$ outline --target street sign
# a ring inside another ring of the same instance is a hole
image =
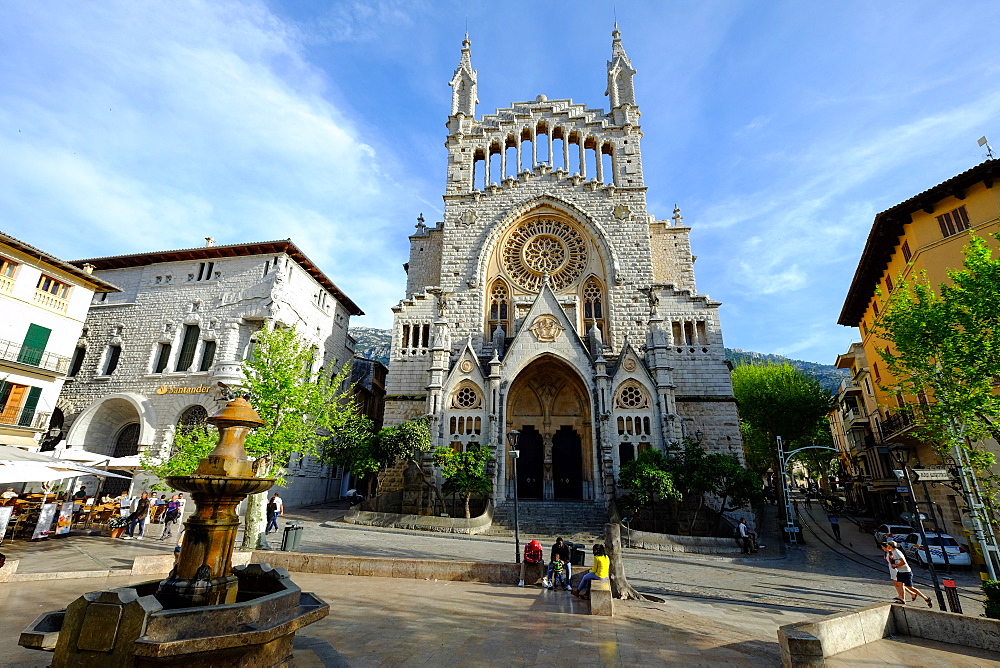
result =
[[[948,470],[944,469],[912,469],[916,477],[915,480],[919,482],[926,481],[951,481],[951,476]]]
[[[908,492],[908,488],[904,486],[897,486],[896,489],[897,493],[906,493]]]
[[[798,533],[801,531],[800,527],[792,526],[787,526],[783,528],[785,532],[794,533]]]

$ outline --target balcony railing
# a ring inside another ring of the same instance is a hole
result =
[[[905,431],[913,427],[916,423],[910,413],[905,412],[902,412],[891,415],[882,422],[882,431],[883,441],[886,441],[892,437]]]
[[[861,390],[861,386],[850,378],[844,378],[841,382],[838,388],[838,393],[843,394],[843,393],[856,392]]]
[[[68,371],[70,362],[69,358],[39,349],[25,348],[22,344],[11,341],[0,339],[0,360],[16,362],[62,374]]]
[[[849,408],[844,413],[844,419],[846,423],[853,424],[856,422],[867,422],[868,417],[865,411],[860,408]]]
[[[34,296],[34,302],[43,307],[59,313],[66,313],[68,310],[68,300],[60,298],[42,290],[36,289]]]
[[[15,279],[11,277],[5,276],[0,275],[0,293],[5,294],[10,294],[13,290]]]
[[[0,412],[0,424],[5,425],[24,427],[34,429],[47,429],[52,412],[34,411],[26,411],[19,407]]]

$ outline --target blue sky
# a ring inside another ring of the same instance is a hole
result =
[[[543,94],[604,108],[605,69],[611,46],[613,2],[287,1],[148,2],[105,0],[99,3],[17,0],[0,5],[0,228],[65,259],[200,245],[206,235],[224,243],[292,237],[368,314],[354,323],[388,327],[391,306],[402,297],[408,236],[419,213],[438,221],[445,173],[444,126],[449,108],[451,79],[467,21],[479,82],[480,114]],[[643,127],[643,159],[651,214],[666,219],[677,202],[691,227],[699,290],[721,301],[726,345],[829,363],[857,334],[835,324],[874,214],[982,161],[979,136],[1000,139],[1000,47],[994,33],[1000,22],[1000,2],[756,2],[720,1],[619,2],[616,10],[626,49],[633,62]]]

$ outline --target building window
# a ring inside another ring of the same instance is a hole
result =
[[[584,320],[584,335],[589,334],[591,327],[596,327],[603,339],[606,334],[604,330],[603,292],[601,284],[594,278],[589,278],[585,285],[583,292]]]
[[[194,359],[195,351],[200,335],[200,327],[197,325],[185,325],[182,345],[177,364],[176,371],[189,371]]]
[[[616,404],[618,408],[628,409],[645,408],[649,407],[649,398],[645,391],[637,384],[633,380],[624,384],[619,391]]]
[[[878,317],[879,313],[879,305],[877,299],[873,301],[873,311],[875,316]]]
[[[40,326],[36,324],[30,324],[17,358],[17,362],[33,366],[37,366],[41,363],[47,343],[51,333],[51,329]]]
[[[912,253],[908,244],[908,241],[904,241],[901,247],[901,251],[903,255],[905,262],[909,263],[912,257]]]
[[[507,337],[513,336],[509,323],[510,307],[511,302],[510,297],[510,293],[506,284],[501,280],[495,280],[491,289],[489,297],[490,301],[490,314],[488,331],[490,338],[498,327],[502,327]]]
[[[876,382],[880,382],[881,378],[880,377],[880,371],[877,362],[873,362],[872,367],[873,374]]]
[[[868,328],[866,323],[864,321],[861,322],[861,327],[863,334],[863,335],[867,336],[868,332]]]
[[[885,281],[887,292],[891,293],[894,289],[894,285],[891,276],[886,276],[886,280]]]
[[[201,360],[199,367],[199,371],[205,372],[210,370],[214,362],[214,358],[216,350],[216,343],[214,340],[204,341],[204,343]]]
[[[104,376],[109,376],[114,373],[118,366],[121,353],[121,345],[113,345],[109,346],[106,361],[104,372]]]
[[[196,280],[199,281],[204,281],[213,280],[214,262],[203,262],[199,264],[199,268]]]
[[[18,263],[3,257],[0,257],[0,276],[9,278],[13,278],[17,267]]]
[[[208,417],[208,412],[203,406],[197,405],[192,405],[184,410],[179,417],[177,425],[177,432],[184,434],[189,433],[199,428],[204,428]]]
[[[137,423],[132,423],[122,428],[118,433],[116,437],[112,457],[126,457],[138,454],[138,444],[140,433],[140,425]]]
[[[161,373],[166,370],[170,356],[172,347],[170,343],[160,343],[155,364],[153,371],[155,373]]]
[[[76,377],[80,370],[84,361],[86,353],[86,347],[81,346],[76,348],[72,359],[68,375],[70,377]]]
[[[480,394],[474,387],[468,386],[462,386],[455,394],[453,400],[453,408],[476,408],[480,406],[481,400]]]
[[[619,459],[620,465],[622,465],[635,460],[635,449],[633,444],[629,443],[621,443],[619,446]]]
[[[967,212],[964,205],[952,211],[936,217],[938,221],[943,237],[946,238],[955,235],[962,231],[968,230],[970,226]]]
[[[402,325],[401,330],[401,349],[403,353],[414,354],[418,352],[425,353],[429,347],[430,333],[430,324],[415,324],[410,325]]]
[[[67,299],[69,288],[70,286],[44,274],[40,276],[37,286],[37,289],[61,299]]]

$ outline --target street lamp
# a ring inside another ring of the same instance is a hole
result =
[[[941,590],[925,532],[923,526],[923,522],[913,489],[911,478],[906,468],[910,457],[910,450],[904,445],[895,445],[888,448],[901,468],[893,472],[900,481],[905,481],[910,503],[914,512],[914,516],[925,554],[929,571],[934,587],[939,606],[942,611],[947,611],[943,594]],[[943,553],[947,550],[938,533],[941,548]]]
[[[520,434],[519,430],[511,430],[507,435],[507,443],[513,464],[514,503],[515,543],[516,563],[521,563],[521,555],[519,541],[518,493],[517,472],[517,462],[519,455],[518,445]]]

